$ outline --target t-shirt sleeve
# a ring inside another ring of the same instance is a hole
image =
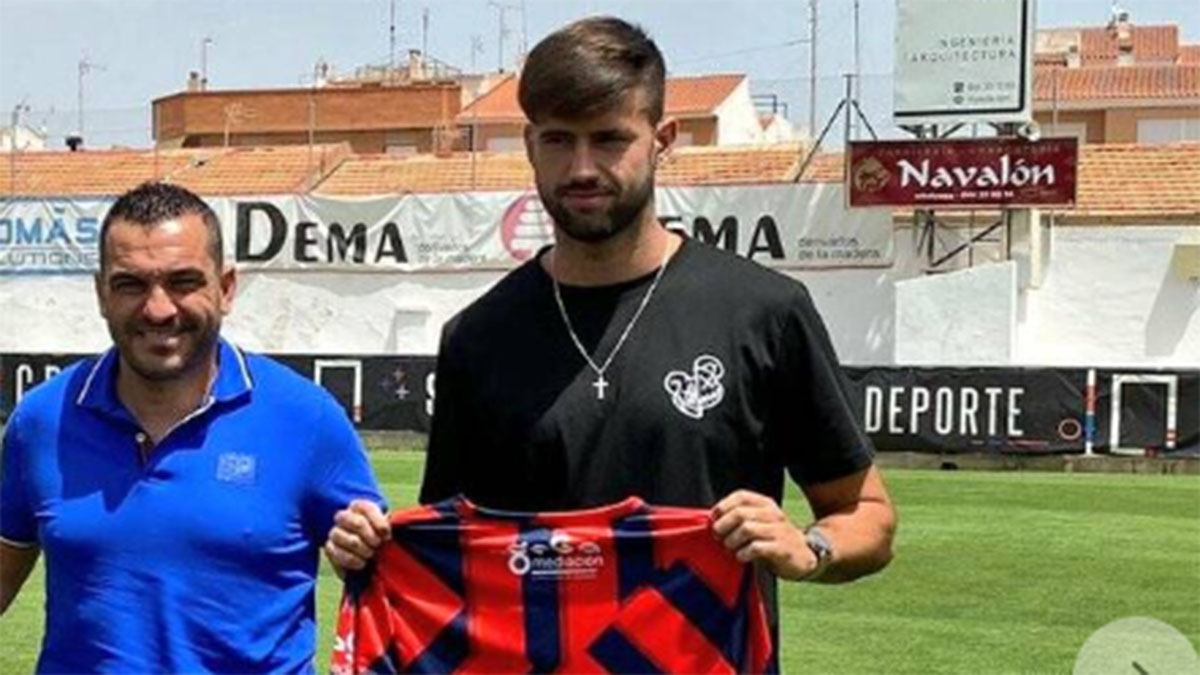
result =
[[[849,475],[870,466],[875,449],[858,420],[851,401],[851,386],[841,369],[834,349],[822,320],[804,287],[798,283],[793,300],[782,314],[778,330],[779,369],[774,402],[775,430],[772,438],[793,480],[800,484],[820,483]]]
[[[344,411],[331,397],[322,392],[322,410],[315,424],[309,478],[310,491],[306,499],[306,527],[312,540],[319,544],[324,542],[334,522],[334,515],[355,499],[367,499],[378,503],[382,509],[386,506],[360,438]]]
[[[435,503],[464,492],[464,462],[467,456],[466,449],[472,430],[469,418],[470,404],[466,399],[468,383],[460,373],[460,357],[454,353],[451,337],[456,321],[452,321],[443,330],[436,367],[434,409],[419,500],[423,504]]]
[[[21,422],[18,414],[14,413],[9,419],[3,437],[0,464],[0,538],[13,545],[23,547],[37,545],[37,530],[25,477],[26,449],[20,439],[20,430]]]

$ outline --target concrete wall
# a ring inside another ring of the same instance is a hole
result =
[[[959,364],[1002,366],[1011,364],[1016,348],[1017,271],[1013,262],[986,265],[940,275],[925,276],[897,282],[895,293],[895,361],[896,365],[933,366]]]
[[[1175,243],[1200,231],[1197,226],[1057,227],[1051,231],[1051,255],[1041,287],[1018,291],[1014,301],[1006,280],[1018,276],[1013,263],[985,263],[972,269],[926,277],[911,228],[896,228],[896,264],[884,269],[792,270],[787,273],[806,282],[843,362],[850,365],[930,364],[944,365],[1117,366],[1200,367],[1200,282],[1176,278],[1169,269]],[[225,333],[249,349],[276,352],[388,354],[434,354],[442,323],[498,280],[500,272],[342,275],[276,272],[244,274],[232,316],[227,319]],[[90,276],[0,277],[0,352],[90,352],[107,347],[108,336],[96,308]]]
[[[757,113],[750,95],[748,82],[745,78],[715,111],[718,121],[716,145],[739,145],[759,143],[763,138],[762,129]]]
[[[1058,227],[1054,228],[1051,259],[1044,285],[1024,297],[1017,361],[1022,364],[1083,366],[1130,365],[1200,367],[1200,282],[1176,278],[1169,266],[1175,244],[1194,234],[1200,227]]]
[[[997,324],[994,311],[1008,312],[1009,291],[981,280],[979,274],[1013,274],[1018,281],[1024,273],[1012,263],[996,262],[1004,242],[981,243],[975,255],[976,267],[925,277],[923,256],[916,251],[914,232],[908,226],[896,228],[896,264],[885,270],[791,271],[807,284],[827,324],[840,358],[849,365],[935,364],[958,365],[1200,367],[1200,282],[1177,277],[1170,269],[1175,244],[1200,237],[1200,221],[1194,225],[1150,226],[1056,226],[1048,229],[1049,245],[1040,288],[1020,288],[1015,292],[1011,330]],[[967,236],[963,231],[946,230],[938,235],[948,249]],[[965,253],[945,268],[966,261]],[[944,331],[944,337],[929,334],[932,330]],[[940,326],[918,331],[920,325]],[[939,306],[957,310],[938,312]]]
[[[1084,141],[1088,143],[1105,143],[1105,110],[1060,110],[1057,116],[1059,125],[1085,124],[1087,131]],[[1034,119],[1041,127],[1044,135],[1055,136],[1054,130],[1054,120],[1055,116],[1052,111],[1039,110],[1034,113]]]
[[[223,134],[227,124],[237,134],[273,134],[289,132],[307,132],[311,125],[318,131],[381,131],[399,129],[430,129],[454,120],[461,107],[461,92],[458,84],[425,84],[403,87],[373,87],[192,92],[177,94],[154,101],[152,115],[155,122],[155,139],[161,142],[181,136]]]
[[[1191,106],[1181,105],[1172,107],[1119,108],[1092,110],[1060,110],[1058,116],[1059,124],[1087,123],[1087,143],[1138,143],[1138,121],[1151,119],[1158,120],[1200,119],[1200,106]],[[1033,116],[1046,133],[1052,126],[1053,112],[1040,106]]]
[[[17,152],[34,151],[44,150],[46,145],[46,137],[23,125],[19,124],[14,127],[10,126],[0,127],[0,151],[10,152],[15,148]]]
[[[1180,106],[1174,107],[1111,109],[1106,112],[1105,133],[1105,142],[1112,143],[1133,143],[1138,142],[1138,124],[1139,120],[1162,119],[1200,119],[1200,106]]]

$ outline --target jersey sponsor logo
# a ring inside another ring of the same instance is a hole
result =
[[[561,530],[554,530],[547,543],[519,541],[508,548],[508,570],[516,576],[590,578],[595,577],[605,564],[605,557],[599,545],[592,541],[579,539]]]
[[[691,372],[676,370],[669,372],[664,379],[664,386],[674,405],[680,412],[694,419],[702,419],[706,411],[715,407],[723,400],[725,390],[721,380],[726,372],[722,362],[715,356],[705,354],[696,358],[693,363]]]
[[[221,454],[218,458],[216,477],[219,481],[238,484],[251,484],[255,483],[256,467],[256,461],[254,456],[239,453],[229,452]]]

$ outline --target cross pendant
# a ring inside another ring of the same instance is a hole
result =
[[[604,400],[605,396],[605,389],[610,385],[601,373],[592,385],[596,390],[598,400]]]

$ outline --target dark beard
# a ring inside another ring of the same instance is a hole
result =
[[[195,340],[192,351],[178,368],[162,370],[145,366],[135,358],[122,357],[125,364],[135,373],[146,381],[157,382],[166,382],[181,379],[202,368],[216,351],[220,328],[220,322],[206,330],[202,330],[192,322],[184,321],[179,330],[192,333]],[[131,326],[127,329],[131,333],[139,327]]]
[[[597,243],[606,241],[627,230],[634,224],[653,197],[654,187],[653,174],[625,197],[615,202],[607,212],[588,217],[579,217],[568,209],[551,194],[549,200],[539,187],[539,195],[547,212],[551,215],[557,227],[573,240],[588,243]]]

